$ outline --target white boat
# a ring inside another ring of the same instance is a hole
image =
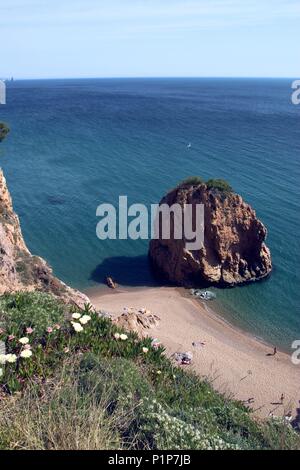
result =
[[[212,300],[216,298],[216,294],[211,291],[206,290],[204,291],[196,289],[191,289],[190,293],[194,296],[203,300]]]

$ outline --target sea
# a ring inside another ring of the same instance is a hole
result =
[[[267,244],[271,250],[274,268],[271,276],[266,280],[241,287],[214,289],[218,298],[209,305],[229,322],[270,343],[291,352],[292,342],[300,338],[300,267],[299,245],[300,225],[300,107],[291,103],[292,79],[187,78],[139,78],[135,79],[86,79],[18,80],[7,83],[7,105],[0,105],[0,121],[5,121],[11,128],[10,136],[0,145],[0,164],[5,173],[15,208],[20,218],[24,237],[30,250],[46,259],[53,268],[55,274],[67,283],[82,290],[97,286],[102,289],[105,276],[110,275],[121,285],[130,288],[159,285],[150,269],[147,256],[148,240],[99,240],[96,235],[97,218],[96,209],[102,202],[117,206],[119,195],[128,195],[128,204],[139,203],[149,206],[159,202],[162,196],[186,177],[197,175],[203,178],[224,178],[253,207],[268,230]]]

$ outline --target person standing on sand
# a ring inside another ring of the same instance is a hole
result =
[[[284,400],[284,397],[285,399],[283,392],[281,395],[280,402],[281,400],[281,404],[283,404]]]
[[[277,353],[277,347],[274,347],[273,354],[274,357]]]

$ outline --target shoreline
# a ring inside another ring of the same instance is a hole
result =
[[[203,310],[217,321],[224,323],[225,327],[233,328],[242,334],[262,344],[262,345],[271,349],[275,346],[272,342],[245,329],[239,325],[235,324],[225,317],[221,311],[211,307],[213,304],[215,308],[215,302],[206,301],[197,299],[189,294],[188,293],[189,289],[185,289],[184,287],[168,286],[154,286],[128,287],[122,286],[112,289],[103,283],[103,285],[90,287],[81,291],[91,299],[99,299],[103,296],[110,295],[116,295],[128,293],[142,293],[145,291],[153,289],[174,289],[182,298],[193,302],[196,308]],[[287,355],[289,355],[289,351],[280,346],[276,345],[277,351]]]
[[[145,307],[161,318],[160,324],[147,332],[152,338],[158,338],[166,348],[166,353],[169,357],[176,352],[192,351],[193,355],[192,366],[185,366],[211,381],[214,387],[221,392],[231,397],[243,401],[253,397],[255,402],[251,406],[257,416],[266,417],[270,415],[281,416],[291,411],[295,415],[300,397],[300,374],[299,366],[293,365],[291,358],[287,353],[278,349],[276,356],[272,356],[272,347],[264,341],[242,330],[226,321],[216,312],[204,303],[183,295],[179,288],[173,287],[120,288],[115,290],[93,287],[85,291],[96,308],[101,308],[110,312],[115,316],[120,315],[125,307],[132,307],[137,308]],[[195,348],[191,343],[200,341],[205,344]],[[279,402],[282,392],[285,397],[283,405]]]

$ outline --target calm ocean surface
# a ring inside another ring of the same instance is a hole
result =
[[[272,251],[274,272],[268,280],[248,286],[217,291],[216,308],[231,322],[275,344],[289,348],[293,340],[300,339],[299,277],[300,191],[300,107],[291,104],[291,80],[203,79],[95,79],[91,80],[54,80],[16,81],[7,85],[7,106],[0,106],[0,119],[9,123],[12,131],[6,142],[1,145],[0,163],[5,172],[16,210],[20,216],[24,236],[31,251],[44,257],[53,266],[55,274],[68,283],[82,289],[101,283],[106,274],[112,274],[119,283],[128,286],[154,285],[154,281],[147,265],[147,241],[101,241],[96,238],[96,208],[101,202],[117,203],[119,195],[128,195],[129,204],[136,202],[147,204],[159,202],[161,197],[181,180],[190,175],[225,178],[255,209],[269,231],[267,243]],[[186,149],[190,141],[193,148]]]

